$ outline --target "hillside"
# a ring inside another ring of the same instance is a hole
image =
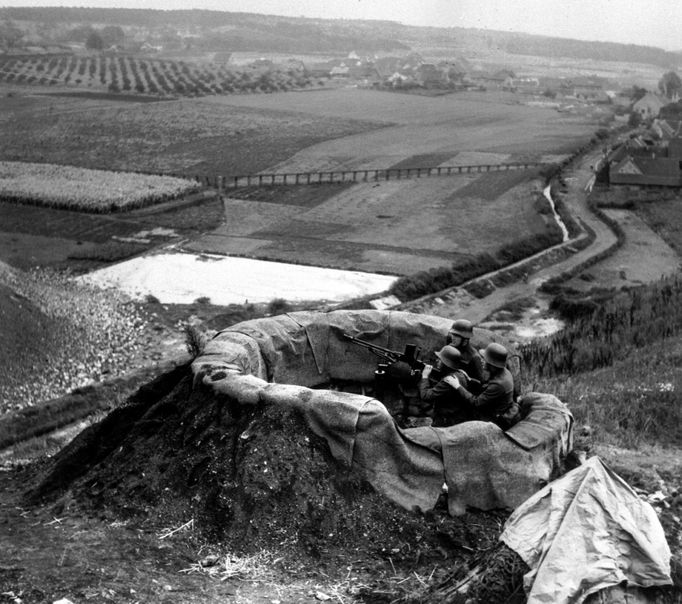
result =
[[[300,53],[315,53],[407,51],[425,47],[449,49],[464,56],[489,52],[493,48],[511,56],[532,55],[543,57],[566,57],[575,59],[650,64],[666,69],[680,65],[682,54],[651,47],[603,42],[592,42],[508,32],[462,28],[442,28],[407,26],[390,21],[326,20],[216,11],[194,10],[168,11],[141,9],[55,8],[32,8],[0,7],[0,21],[5,20],[4,27],[0,28],[0,46],[10,47],[21,44],[22,34],[33,44],[73,41],[85,42],[92,28],[122,28],[126,38],[153,39],[181,49],[190,38],[192,47],[207,50]]]
[[[527,569],[513,553],[495,542],[508,513],[470,510],[463,517],[449,517],[441,507],[426,515],[407,514],[330,463],[324,444],[305,430],[299,417],[289,413],[281,417],[270,407],[242,416],[228,403],[217,414],[205,390],[192,388],[186,365],[155,377],[109,414],[95,430],[86,431],[50,463],[26,463],[0,474],[0,510],[12,521],[0,526],[0,534],[7,535],[14,566],[0,569],[0,589],[21,595],[23,602],[51,602],[60,597],[100,602],[165,602],[170,592],[194,604],[238,597],[244,602],[325,600],[332,593],[340,602],[460,602],[443,599],[479,564],[494,572],[474,577],[474,603],[522,602],[521,577]],[[601,311],[570,325],[566,332],[539,342],[523,351],[534,390],[559,394],[574,414],[578,455],[599,456],[655,507],[673,553],[673,576],[677,587],[659,592],[657,603],[679,603],[682,468],[678,430],[682,309],[680,279],[673,280],[622,294]],[[45,489],[60,489],[65,484],[54,479],[78,477],[93,455],[97,460],[94,476],[87,476],[72,490],[41,505],[21,497],[28,490],[40,497]],[[239,480],[251,481],[243,495],[232,482],[221,483],[220,497],[196,477],[213,472],[212,465],[237,468]],[[576,368],[567,361],[578,351],[583,359],[604,358],[595,346],[608,324],[610,336],[622,345],[617,358]],[[154,491],[154,482],[162,478],[179,489],[186,483],[200,513],[192,515],[172,496]],[[224,464],[224,424],[238,421],[239,444],[253,453]],[[206,531],[206,527],[222,516],[232,519],[237,532]],[[665,322],[646,310],[661,302],[670,304]],[[312,499],[306,522],[288,511]],[[250,497],[265,503],[252,506],[247,522],[239,522]],[[538,355],[545,355],[551,375],[537,364]],[[164,442],[164,446],[145,450],[146,440]],[[288,487],[295,496],[281,499],[280,492]],[[141,456],[147,465],[134,465]],[[62,560],[55,575],[55,561]]]
[[[65,392],[85,385],[93,379],[108,379],[125,373],[144,361],[143,341],[145,331],[149,329],[143,312],[128,303],[124,297],[110,292],[77,288],[65,278],[45,272],[32,274],[12,269],[0,261],[0,331],[3,341],[0,351],[0,413],[31,406],[58,396]]]

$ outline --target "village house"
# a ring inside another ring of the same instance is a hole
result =
[[[606,162],[608,166],[608,183],[612,185],[665,186],[682,187],[682,138],[671,139],[667,147],[659,146],[651,146],[640,140],[631,140],[617,148],[608,155]]]
[[[653,122],[650,128],[651,132],[659,139],[662,141],[669,141],[681,135],[680,133],[682,122],[656,118]]]
[[[330,76],[333,78],[348,78],[350,69],[344,62],[337,65],[333,65],[329,71]]]
[[[633,104],[633,111],[639,114],[643,120],[647,120],[658,117],[660,110],[666,103],[658,96],[652,93],[647,93],[640,99]]]
[[[139,50],[142,52],[152,53],[159,52],[163,50],[162,46],[154,45],[147,41],[144,41],[140,46]]]
[[[512,85],[517,92],[524,94],[536,94],[540,92],[540,82],[539,78],[531,76],[518,76],[512,80]]]
[[[609,102],[609,99],[605,92],[606,80],[595,76],[579,76],[568,79],[565,83],[569,95],[579,99],[592,100],[592,101],[599,100],[603,102]]]
[[[506,85],[511,88],[515,75],[513,71],[505,69],[492,73],[480,70],[472,71],[470,75],[470,80],[475,84],[487,88],[492,88],[501,89]]]
[[[447,84],[448,81],[447,72],[439,68],[432,63],[423,63],[417,67],[415,71],[415,80],[421,85],[425,87],[434,86],[441,86]]]

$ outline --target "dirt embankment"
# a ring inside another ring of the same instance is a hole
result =
[[[494,548],[506,512],[469,512],[462,517],[450,518],[444,505],[427,514],[416,514],[393,505],[352,472],[335,463],[325,442],[314,435],[296,413],[280,406],[241,407],[193,385],[189,366],[181,366],[144,386],[125,405],[113,411],[101,423],[84,431],[40,471],[34,465],[24,477],[27,499],[10,492],[0,499],[40,515],[40,527],[32,536],[16,513],[14,529],[0,523],[0,534],[9,532],[14,567],[0,570],[0,588],[18,593],[28,585],[38,597],[26,601],[43,602],[60,594],[51,585],[52,573],[33,564],[26,543],[15,540],[18,533],[31,544],[54,530],[61,531],[53,546],[65,549],[56,587],[72,590],[63,595],[79,596],[93,589],[86,586],[88,571],[79,545],[69,542],[80,530],[92,535],[92,525],[125,527],[98,545],[97,560],[106,552],[109,560],[119,559],[131,529],[139,527],[138,544],[134,558],[157,567],[165,559],[163,581],[179,591],[195,585],[182,601],[207,603],[206,592],[218,590],[208,578],[200,588],[177,572],[194,566],[195,572],[202,572],[198,561],[210,553],[219,558],[226,547],[234,559],[273,552],[268,584],[250,583],[247,602],[270,601],[277,592],[285,602],[306,601],[317,593],[339,593],[343,602],[382,601],[382,590],[394,597],[405,593],[390,585],[400,576],[412,590],[423,589],[425,578],[463,579],[468,571]],[[134,603],[144,593],[150,602],[163,602],[163,589],[155,589],[148,577],[134,574],[126,560],[112,578],[108,561],[103,565],[98,595],[114,589],[117,601]],[[175,553],[165,554],[154,534],[174,532],[165,526],[178,529],[168,541],[179,544]],[[229,585],[232,594],[244,584]],[[127,591],[122,592],[119,571]]]

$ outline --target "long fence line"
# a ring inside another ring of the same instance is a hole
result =
[[[324,171],[288,173],[262,173],[249,175],[227,176],[197,175],[194,179],[205,185],[223,189],[256,186],[279,185],[303,185],[350,182],[381,181],[406,179],[472,173],[529,169],[544,165],[540,162],[528,162],[524,163],[510,163],[406,168]]]

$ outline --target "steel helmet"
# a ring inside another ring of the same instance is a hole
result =
[[[458,349],[451,345],[446,345],[439,351],[435,353],[436,357],[447,367],[453,370],[457,369],[461,358],[461,354]]]
[[[480,352],[485,362],[495,367],[504,368],[506,364],[508,353],[507,349],[499,343],[489,343],[486,348]]]
[[[450,330],[451,334],[459,335],[461,337],[467,339],[471,339],[473,335],[473,327],[472,323],[468,320],[464,319],[459,319],[454,321]]]

